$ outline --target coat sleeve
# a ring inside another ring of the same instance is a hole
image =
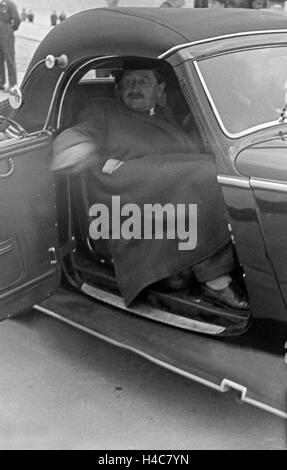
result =
[[[92,165],[98,163],[100,152],[104,144],[105,138],[105,114],[103,109],[96,109],[94,107],[83,110],[79,118],[79,124],[67,129],[57,136],[53,145],[53,159],[51,167],[51,171],[69,171],[76,172],[81,171]]]
[[[17,8],[14,2],[9,2],[9,12],[11,24],[14,31],[18,30],[19,26],[21,22],[20,16],[18,12]]]

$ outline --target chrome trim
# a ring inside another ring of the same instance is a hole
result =
[[[65,73],[63,70],[56,84],[51,100],[47,116],[43,129],[42,129],[43,131],[48,130],[48,124],[51,116],[52,110],[56,96],[57,93],[61,83],[63,77]]]
[[[287,183],[267,180],[254,178],[250,178],[250,184],[252,188],[257,189],[263,189],[273,191],[282,192],[286,192],[287,194]]]
[[[221,383],[221,389],[220,391],[224,392],[229,390],[231,389],[236,391],[240,393],[241,395],[239,396],[240,400],[244,403],[249,404],[262,409],[265,411],[270,412],[282,418],[287,419],[287,413],[282,411],[263,403],[251,398],[248,398],[247,395],[248,390],[247,387],[241,385],[228,379],[224,379]]]
[[[122,297],[118,295],[111,293],[85,283],[83,283],[80,290],[87,295],[106,304],[111,305],[114,307],[119,308],[127,312],[155,321],[173,326],[182,329],[199,333],[211,335],[218,335],[222,333],[227,329],[223,326],[200,321],[185,317],[178,316],[166,311],[157,308],[151,307],[141,302],[137,302],[137,304],[132,307],[127,307]]]
[[[59,129],[60,125],[62,112],[63,104],[67,90],[70,85],[71,82],[75,76],[81,69],[94,62],[102,61],[105,59],[110,60],[119,58],[119,56],[113,55],[109,56],[104,56],[97,58],[91,59],[83,64],[72,74],[67,83],[62,94],[61,100],[60,102],[57,120],[56,128]]]
[[[9,170],[5,173],[0,173],[0,178],[6,178],[12,175],[15,169],[15,164],[12,158],[10,157],[8,158]]]
[[[250,189],[250,182],[248,178],[237,177],[225,175],[218,175],[217,178],[218,183],[222,185],[237,187],[248,189]]]
[[[73,321],[63,317],[59,314],[51,310],[39,305],[34,305],[33,308],[53,318],[76,328],[110,344],[132,352],[170,371],[208,387],[219,392],[225,393],[231,389],[242,393],[240,398],[243,403],[249,404],[287,420],[287,413],[286,413],[271,406],[253,399],[247,397],[247,388],[228,379],[224,378],[219,385],[208,380],[207,380],[178,368],[151,355],[143,352],[134,347],[128,346],[119,341],[110,338],[87,327],[85,327]]]
[[[158,55],[158,59],[164,59],[168,56],[184,48],[197,45],[215,41],[222,40],[230,38],[242,37],[251,35],[270,34],[283,33],[287,33],[287,29],[280,29],[282,30],[277,30],[261,31],[252,31],[237,33],[235,33],[219,36],[214,37],[195,41],[188,43],[184,43],[180,45],[175,46],[165,52],[159,56]]]
[[[0,151],[4,150],[4,152],[7,148],[12,147],[18,142],[28,138],[29,136],[29,134],[26,135],[28,136],[16,137],[14,136],[6,140],[2,141],[0,141]],[[7,157],[2,157],[2,155],[0,155],[0,162],[2,158],[6,158]]]
[[[50,247],[48,250],[50,257],[50,264],[52,265],[56,265],[58,262],[57,255],[57,251],[55,247]]]
[[[7,127],[5,131],[5,133],[8,137],[10,139],[22,139],[26,136],[23,135],[21,136],[17,135],[19,136],[15,136],[15,134]]]
[[[205,92],[205,93],[221,129],[225,135],[231,139],[241,138],[252,133],[256,131],[261,130],[277,125],[281,124],[279,120],[273,121],[269,121],[269,122],[254,126],[243,131],[236,133],[232,133],[227,130],[223,122],[212,98],[208,88],[202,74],[196,61],[193,62],[193,63]]]
[[[53,134],[48,130],[40,130],[34,132],[28,133],[24,136],[18,136],[16,137],[14,136],[6,140],[0,141],[0,151],[7,150],[7,148],[12,147],[18,142],[25,140],[25,142],[29,139],[35,139],[35,138],[44,136],[49,135],[51,136]],[[7,158],[7,157],[0,155],[0,162],[2,158]]]

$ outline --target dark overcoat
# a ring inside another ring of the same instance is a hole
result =
[[[71,148],[79,142],[91,142],[95,143],[94,161],[82,175],[89,190],[89,201],[87,211],[95,204],[105,204],[109,209],[110,222],[109,230],[112,226],[112,196],[120,196],[121,207],[127,204],[136,204],[144,213],[144,205],[157,203],[161,205],[171,204],[176,208],[178,204],[185,204],[186,227],[197,231],[197,245],[191,250],[178,249],[180,240],[176,234],[175,239],[166,239],[167,227],[165,226],[163,239],[146,239],[142,237],[127,239],[121,236],[115,240],[110,232],[108,243],[110,254],[113,260],[118,284],[127,304],[133,301],[140,291],[150,284],[177,273],[210,257],[231,241],[225,216],[225,209],[222,195],[216,179],[216,168],[210,156],[200,153],[186,133],[170,118],[161,111],[152,115],[133,112],[114,100],[104,99],[98,100],[81,114],[79,124],[65,131],[57,138],[55,148],[55,157],[64,149]],[[108,159],[114,159],[124,162],[110,175],[104,171]],[[188,204],[197,204],[197,216],[188,214]],[[127,219],[127,215],[121,218],[121,224]]]

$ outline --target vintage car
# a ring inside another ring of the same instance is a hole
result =
[[[0,308],[1,320],[27,312],[32,308],[113,344],[130,350],[164,367],[222,392],[235,389],[242,401],[287,418],[287,361],[286,357],[287,325],[287,123],[287,25],[285,17],[265,11],[226,9],[118,9],[89,10],[72,16],[51,31],[38,47],[27,70],[20,90],[10,97],[11,110],[4,106],[1,121],[0,164],[1,237],[0,242]],[[169,104],[178,123],[188,120],[188,128],[204,156],[208,155],[216,163],[218,180],[228,212],[230,232],[238,258],[238,271],[248,291],[251,306],[250,311],[238,311],[218,306],[203,300],[196,286],[174,292],[164,285],[150,285],[130,306],[126,305],[117,286],[112,260],[107,258],[104,245],[89,238],[88,185],[84,178],[50,172],[53,139],[64,129],[74,124],[81,109],[97,98],[115,96],[113,72],[120,70],[126,58],[142,58],[165,61],[171,72],[167,80]]]

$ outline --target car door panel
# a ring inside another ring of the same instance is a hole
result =
[[[286,318],[286,309],[282,299],[280,289],[274,276],[274,272],[266,251],[265,243],[258,220],[257,208],[253,193],[250,187],[250,183],[248,178],[228,175],[218,175],[218,180],[221,185],[235,242],[235,247],[246,276],[246,281],[251,304],[252,314],[254,318],[268,318],[279,321]]]
[[[52,142],[50,135],[37,135],[18,140],[14,139],[0,143],[0,319],[27,309],[35,302],[49,294],[59,283],[59,265],[56,258],[56,254],[58,242],[56,202],[54,176],[49,170]]]
[[[287,144],[283,141],[274,141],[249,148],[240,153],[236,160],[236,166],[239,171],[250,177],[250,185],[255,201],[258,220],[266,247],[266,254],[272,267],[275,277],[278,281],[285,304],[285,310],[284,317],[286,322],[287,318],[286,306],[287,304],[287,244],[286,240],[287,226]]]
[[[11,287],[11,288],[18,284],[25,275],[25,269],[23,257],[22,257],[20,245],[16,237],[0,241],[0,268],[1,274],[0,283],[0,293],[5,291]]]
[[[236,250],[241,265],[246,276],[245,278],[251,305],[252,316],[258,318],[286,319],[286,308],[282,299],[280,288],[274,276],[274,271],[266,250],[265,242],[258,219],[257,206],[250,183],[250,168],[256,167],[257,171],[264,172],[260,155],[254,161],[254,155],[247,161],[237,157],[241,149],[254,142],[254,135],[246,136],[241,139],[225,139],[222,133],[218,133],[218,123],[216,117],[210,110],[205,92],[200,86],[200,81],[197,75],[192,73],[194,68],[186,69],[184,64],[176,69],[181,79],[181,73],[186,82],[192,84],[195,92],[193,96],[186,86],[186,95],[191,106],[191,110],[198,113],[198,122],[204,130],[210,149],[209,153],[213,154],[216,161],[218,174],[217,178],[222,190],[227,210]],[[273,134],[268,129],[268,136],[271,141]],[[266,137],[264,133],[262,140]]]

